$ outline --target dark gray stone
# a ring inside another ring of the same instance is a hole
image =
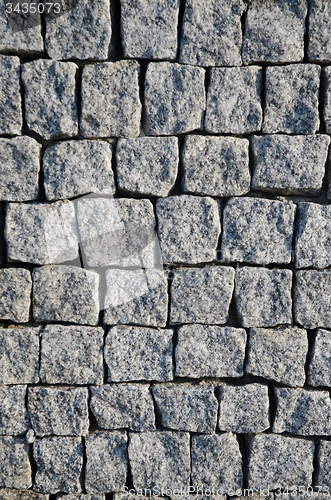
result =
[[[9,435],[13,436],[25,433],[30,427],[28,414],[25,407],[25,398],[27,389],[27,385],[17,385],[15,386],[8,386],[0,387],[0,435]]]
[[[309,385],[316,386],[331,386],[331,332],[326,330],[318,329],[316,334],[309,364],[307,377]]]
[[[179,134],[202,128],[202,124],[203,116],[206,106],[205,88],[204,84],[205,76],[205,70],[197,67],[181,65],[176,63],[162,62],[156,63],[149,63],[147,68],[144,91],[145,105],[145,130],[148,135],[172,135]]]
[[[319,327],[325,328],[329,328],[331,319],[331,270],[318,271],[312,270],[296,271],[296,279],[294,291],[294,320],[305,328],[312,329]]]
[[[255,132],[261,130],[262,120],[261,93],[262,89],[262,68],[255,66],[250,67],[224,68],[212,68],[210,74],[210,84],[208,88],[207,99],[207,105],[205,121],[205,130],[210,133],[221,133],[242,134]]]
[[[331,4],[330,0],[309,0],[309,14],[308,37],[308,60],[325,64],[329,64],[331,61]]]
[[[19,437],[5,436],[0,436],[0,488],[29,489],[32,485],[32,471],[28,453],[29,453],[29,447],[25,440]]]
[[[20,89],[20,59],[17,57],[13,57],[0,55],[0,135],[20,135],[22,131],[23,120],[22,117],[21,98]]]
[[[76,136],[78,132],[78,121],[76,97],[76,73],[78,69],[77,65],[71,62],[61,62],[40,59],[35,61],[29,62],[22,65],[22,79],[24,87],[25,101],[25,116],[28,128],[32,131],[38,133],[42,138],[47,140],[54,139],[63,139]]]
[[[331,446],[331,442],[327,441],[321,440],[320,445],[318,449],[318,465],[316,479],[317,484],[322,486],[322,491],[326,491],[328,492],[331,487],[331,473],[330,464]]]
[[[31,28],[20,30],[13,30],[6,11],[11,8],[6,6],[6,2],[0,2],[0,50],[2,53],[6,52],[14,53],[25,56],[30,56],[28,57],[39,55],[44,51],[44,47],[43,38],[41,32],[41,21],[38,25]],[[18,3],[22,9],[22,3],[18,2],[10,2],[13,10]],[[11,18],[15,21],[15,16]]]
[[[0,294],[1,298],[0,307],[0,320],[10,320],[16,323],[25,323],[29,321],[32,283],[30,271],[20,268],[6,268],[0,270]]]

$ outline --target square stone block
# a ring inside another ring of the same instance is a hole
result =
[[[5,268],[0,270],[0,295],[1,299],[0,304],[0,319],[13,321],[16,323],[24,323],[29,322],[30,312],[32,281],[30,271],[22,268]]]
[[[331,332],[323,329],[318,329],[315,337],[308,369],[307,379],[309,384],[316,387],[321,386],[331,386]]]
[[[20,58],[2,55],[0,57],[0,135],[21,135],[23,122],[22,113],[20,87]]]
[[[296,272],[296,276],[294,292],[294,320],[305,328],[310,329],[319,328],[329,328],[331,320],[331,270],[303,270]]]
[[[27,389],[27,385],[17,385],[15,386],[0,386],[0,435],[12,435],[10,436],[20,435],[26,432],[30,427],[29,417],[25,405],[25,400]]]
[[[330,0],[309,0],[309,14],[308,37],[308,60],[314,62],[326,64],[330,64],[331,60],[331,4]]]
[[[19,437],[5,436],[0,436],[0,488],[29,489],[32,485],[32,471],[29,456],[29,447],[25,440]]]

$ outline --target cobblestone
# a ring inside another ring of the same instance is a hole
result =
[[[18,57],[12,57],[1,55],[0,58],[0,135],[20,135],[22,130],[23,121],[22,114],[20,88],[20,61]]]
[[[25,323],[29,321],[30,305],[31,300],[30,300],[32,284],[31,275],[27,269],[19,268],[6,268],[0,270],[0,294],[1,298],[0,307],[0,320],[10,320],[16,323]]]
[[[331,337],[330,332],[326,330],[318,329],[315,338],[308,369],[307,377],[309,385],[316,386],[331,386]]]
[[[8,386],[0,387],[0,435],[9,435],[14,436],[23,434],[30,428],[29,417],[25,407],[25,401],[27,386],[23,385],[17,385],[15,386]]]
[[[328,328],[331,320],[331,275],[330,270],[304,270],[296,272],[296,279],[294,291],[294,320],[305,328],[312,329],[319,327]]]

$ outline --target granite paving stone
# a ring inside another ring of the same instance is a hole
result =
[[[268,327],[292,323],[292,300],[291,296],[292,276],[292,272],[287,269],[271,269],[252,267],[242,267],[236,271],[236,278],[234,295],[236,304],[237,316],[240,323],[243,327]]]
[[[156,329],[139,327],[121,326],[115,326],[110,329],[105,341],[104,357],[108,368],[108,382],[114,382],[137,381],[141,380],[154,381],[168,381],[173,379],[173,362],[172,358],[173,346],[172,340],[173,336],[173,330],[169,329]]]
[[[37,268],[33,272],[33,315],[36,322],[56,322],[60,321],[92,325],[97,325],[99,314],[99,300],[98,296],[99,276],[96,272],[83,269],[71,266],[59,266],[54,265]]]
[[[331,317],[331,270],[303,270],[296,273],[294,292],[294,320],[305,328],[310,329],[319,328],[329,328]]]
[[[145,110],[144,127],[147,135],[172,135],[184,133],[203,128],[203,118],[206,107],[206,101],[204,81],[205,79],[205,70],[194,66],[166,62],[148,63],[145,80],[144,93]]]
[[[249,67],[219,68],[212,68],[210,71],[210,82],[207,95],[207,104],[205,122],[205,130],[209,133],[224,134],[222,133],[241,134],[252,133],[260,130],[262,123],[262,110],[261,103],[262,81],[262,68],[257,66],[251,66]]]
[[[199,135],[190,135],[185,138],[184,146],[182,152],[183,173],[182,188],[185,193],[190,193],[200,195],[223,197],[235,196],[239,196],[247,193],[250,189],[249,152],[249,141],[246,139],[231,137],[211,137]]]
[[[20,135],[22,132],[22,127],[23,123],[21,102],[20,85],[20,59],[15,56],[14,57],[2,55],[0,57],[0,135]]]
[[[119,189],[129,193],[137,193],[148,196],[166,197],[174,186],[177,177],[179,160],[178,139],[174,137],[140,137],[135,139],[119,139],[116,150],[116,161],[117,183]]]
[[[322,99],[323,97],[322,105],[323,113],[323,117],[327,133],[330,134],[331,130],[331,68],[327,66],[323,68],[322,72],[323,84],[324,85],[323,90]],[[330,197],[330,191],[327,196]]]
[[[230,303],[232,298],[234,283],[235,272],[232,267],[218,266],[201,268],[179,268],[174,271],[170,294],[171,298],[170,315],[170,324],[194,323],[211,324],[224,324],[228,320]]]
[[[331,486],[331,476],[330,463],[331,445],[330,441],[321,440],[318,450],[318,462],[319,466],[317,471],[316,478],[317,483],[323,487],[324,491],[330,491],[328,490]]]
[[[29,417],[25,407],[25,398],[27,389],[27,385],[17,385],[13,386],[0,386],[0,435],[7,435],[14,436],[23,434],[30,428]]]
[[[37,493],[31,490],[17,490],[4,488],[0,490],[0,500],[49,500],[49,495],[47,494],[43,494]],[[76,499],[71,499],[74,500]],[[97,499],[100,500],[102,499]]]
[[[125,428],[139,432],[155,430],[155,424],[154,405],[152,396],[150,386],[146,384],[107,384],[100,387],[91,387],[91,393],[90,408],[100,428],[111,430]]]
[[[78,133],[78,120],[76,96],[76,74],[78,67],[74,62],[59,62],[52,60],[46,60],[40,59],[22,64],[22,80],[24,88],[25,106],[25,117],[29,130],[38,134],[44,139],[48,140],[53,139],[63,139],[76,136]]]
[[[183,263],[186,264],[194,264],[216,260],[216,253],[219,237],[221,232],[220,211],[220,204],[215,200],[209,197],[200,197],[188,195],[180,195],[158,200],[156,206],[156,212],[158,223],[158,232],[163,262],[167,264]]]
[[[321,386],[331,386],[331,332],[323,329],[318,329],[315,337],[308,368],[307,379],[309,384],[316,387]]]
[[[329,64],[331,61],[331,49],[330,45],[331,37],[331,4],[329,0],[310,0],[309,5],[308,45],[308,60],[314,62],[325,63]]]
[[[177,335],[177,342],[175,354],[176,366],[176,377],[186,377],[196,379],[207,377],[217,378],[228,377],[242,377],[246,344],[246,330],[232,327],[223,327],[195,324],[181,326],[178,330]]]
[[[105,500],[105,495],[101,494],[77,494],[61,495],[61,494],[56,497],[56,500],[61,500],[59,499],[66,500]]]
[[[29,447],[24,438],[9,436],[0,436],[0,488],[29,489],[32,485],[32,471],[29,459]]]
[[[1,299],[0,306],[0,320],[10,320],[16,323],[25,323],[29,321],[32,283],[31,274],[27,269],[19,268],[5,268],[0,270],[0,295]]]

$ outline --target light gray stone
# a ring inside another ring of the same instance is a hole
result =
[[[0,204],[0,264],[4,263],[6,260],[6,245],[4,237],[5,214],[5,205],[1,203]]]
[[[309,5],[308,45],[308,60],[310,61],[329,64],[331,61],[331,4],[330,0],[310,0]]]
[[[41,437],[49,435],[66,436],[83,436],[87,434],[89,429],[88,406],[88,398],[89,396],[87,388],[62,387],[29,387],[28,392],[28,399],[27,406],[32,428],[34,429],[36,436]]]
[[[287,487],[289,491],[297,489],[299,485],[311,486],[312,482],[313,466],[313,462],[315,443],[311,441],[271,434],[262,434],[249,437],[248,487],[249,488],[264,488],[269,487],[269,491]]]
[[[207,197],[201,197],[186,195],[180,195],[158,200],[156,206],[156,213],[158,221],[158,232],[163,262],[169,264],[181,263],[190,264],[194,264],[216,260],[216,253],[219,237],[221,232],[220,211],[220,206],[217,201]]]
[[[323,179],[325,175],[325,166],[328,154],[328,149],[330,142],[330,138],[326,135],[317,134],[309,136],[292,136],[282,135],[253,137],[251,143],[254,170],[252,178],[252,189],[289,195],[294,195],[307,194],[318,195],[321,191]]]
[[[157,488],[169,489],[173,490],[180,487],[187,488],[190,484],[190,434],[185,432],[163,431],[153,431],[155,432],[135,433],[130,433],[128,452],[132,475],[133,485],[136,490],[140,488],[146,488],[150,489]]]
[[[87,460],[85,472],[85,488],[87,493],[104,493],[118,491],[122,491],[125,484],[128,467],[127,448],[127,433],[122,431],[106,432],[99,432],[99,431],[88,435],[85,439],[85,443]]]
[[[100,193],[114,194],[115,190],[114,175],[111,167],[112,163],[112,147],[108,142],[104,141],[77,140],[61,142],[46,148],[43,158],[44,186],[47,200],[51,201],[73,197],[90,193]]]
[[[180,0],[152,0],[148,2],[141,0],[136,1],[130,0],[121,0],[121,30],[123,51],[126,58],[159,59],[175,60],[177,51],[177,29]]]
[[[37,469],[35,477],[34,490],[38,492],[54,494],[58,492],[69,493],[78,493],[82,492],[83,445],[81,437],[64,437],[52,436],[36,440],[33,446],[33,455]]]
[[[129,267],[136,266],[153,269],[156,256],[155,225],[155,217],[152,203],[146,199],[141,200],[126,198],[117,199],[109,198],[79,199],[77,209],[77,217],[82,247],[87,266],[91,267],[115,265],[121,267]]]
[[[33,384],[39,382],[39,339],[42,328],[0,328],[0,384]]]
[[[0,173],[1,177],[0,192],[0,197],[1,201],[18,201],[20,202],[38,199],[39,185],[40,155],[41,147],[36,140],[27,136],[22,137],[16,137],[9,139],[0,138]]]
[[[203,128],[202,124],[204,112],[206,107],[206,101],[204,81],[205,79],[205,70],[201,68],[166,62],[159,62],[157,63],[149,63],[147,68],[144,91],[145,107],[145,130],[148,135],[172,135],[179,134]]]
[[[1,55],[0,58],[0,135],[20,135],[22,132],[22,127],[23,123],[22,116],[20,86],[20,59],[17,57],[13,57]]]
[[[308,351],[308,343],[307,332],[303,329],[293,326],[285,326],[272,329],[250,329],[249,333],[248,342],[247,359],[245,367],[245,372],[255,376],[261,377],[294,387],[304,385],[306,377],[305,372],[305,364]]]
[[[25,407],[25,398],[27,389],[27,385],[18,385],[14,386],[8,386],[0,387],[0,435],[12,435],[10,436],[20,435],[26,432],[30,427],[28,414]]]
[[[222,489],[226,491],[234,490],[243,486],[242,456],[239,448],[239,444],[234,434],[230,432],[222,434],[214,434],[210,436],[202,435],[193,435],[191,452],[192,456],[192,485],[196,487],[203,485],[204,487]]]
[[[318,329],[315,338],[309,363],[308,371],[307,375],[308,383],[313,386],[331,386],[331,332],[323,329]]]
[[[255,66],[250,67],[218,68],[212,68],[210,72],[210,84],[208,88],[207,99],[207,105],[205,121],[205,130],[210,133],[221,133],[242,134],[255,132],[261,130],[262,120],[261,93],[262,89],[262,68]]]
[[[117,326],[110,329],[105,341],[104,357],[108,368],[108,382],[134,381],[145,380],[168,381],[173,379],[172,343],[173,331],[170,329],[165,330],[148,328],[124,326]]]
[[[228,377],[241,377],[243,374],[243,368],[246,344],[246,332],[244,329],[229,327],[220,327],[205,325],[191,324],[183,326],[178,329],[178,336],[175,354],[176,364],[176,377],[200,378],[207,377],[217,378]]]
[[[253,0],[249,6],[245,23],[242,53],[242,58],[244,63],[266,62],[271,63],[298,62],[302,61],[304,57],[304,44],[305,24],[308,7],[308,0]]]
[[[154,430],[155,426],[154,404],[149,385],[137,384],[107,384],[100,387],[91,387],[91,393],[90,408],[100,428],[111,430],[125,428],[138,432]]]
[[[247,139],[231,137],[211,137],[199,135],[186,136],[182,156],[183,170],[182,191],[194,194],[220,197],[239,196],[246,193],[250,190],[249,151],[249,143]]]
[[[329,328],[331,319],[331,270],[304,270],[296,272],[296,279],[294,291],[294,320],[305,328],[312,329],[319,327],[325,328]]]
[[[154,385],[152,389],[154,400],[159,414],[161,418],[161,422],[164,427],[176,430],[192,432],[211,433],[215,432],[217,422],[218,402],[215,395],[215,390],[212,385],[204,384],[195,385],[186,383],[182,384],[174,383],[164,384]]]
[[[288,432],[294,434],[306,436],[331,435],[331,403],[329,391],[314,391],[297,388],[291,388],[275,387],[274,391],[277,403],[276,413],[272,431],[276,433]]]
[[[221,251],[221,259],[226,262],[249,262],[258,264],[283,263],[291,263],[292,244],[296,206],[292,203],[248,197],[230,198],[224,209],[223,214],[223,229]]]
[[[58,266],[54,265],[37,268],[33,271],[33,314],[35,321],[40,322],[46,321],[51,322],[56,322],[60,321],[91,325],[97,325],[99,316],[99,299],[98,295],[99,275],[95,272],[71,266]]]
[[[323,78],[324,87],[323,100],[323,118],[325,123],[326,131],[329,135],[331,132],[331,67],[325,67],[322,74]],[[328,197],[330,198],[330,187],[329,185]]]
[[[17,268],[6,268],[0,270],[0,295],[1,299],[0,306],[0,320],[10,320],[16,323],[25,323],[29,321],[30,305],[31,300],[30,300],[32,285],[31,274],[27,269]]]
[[[118,187],[126,192],[133,193],[137,193],[149,196],[166,197],[174,186],[177,177],[179,157],[178,144],[178,139],[174,137],[140,137],[135,139],[119,139],[116,150],[116,160],[117,182]]]
[[[75,93],[76,89],[76,73],[78,69],[77,65],[71,62],[61,62],[40,59],[35,61],[29,62],[22,65],[22,81],[24,86],[25,102],[25,116],[28,128],[32,131],[37,133],[43,138],[47,140],[54,139],[63,139],[76,136],[78,132],[78,121],[76,97]]]
[[[213,266],[214,267],[196,268],[180,268],[175,270],[171,286],[171,297],[170,324],[194,323],[211,324],[224,324],[228,320],[230,304],[234,287],[234,280],[235,272],[233,268],[229,267]]]
[[[268,429],[270,425],[270,415],[268,391],[268,386],[263,384],[253,383],[240,386],[232,386],[228,385],[220,386],[218,391],[219,407],[218,428],[222,431],[231,431],[239,433],[259,433]]]
[[[291,296],[292,276],[292,271],[285,269],[274,269],[270,270],[265,268],[244,267],[236,270],[235,296],[237,315],[239,321],[243,327],[268,327],[292,323],[292,300]]]
[[[321,440],[320,445],[318,449],[318,465],[316,479],[316,484],[321,485],[324,491],[326,486],[328,492],[331,485],[331,471],[330,466],[331,446],[331,442],[327,441]]]
[[[105,306],[104,321],[106,325],[127,324],[156,327],[165,327],[167,322],[168,308],[167,280],[164,272],[156,269],[140,270],[128,270],[110,269],[106,271],[106,279],[107,287],[105,299]]]
[[[32,472],[28,454],[29,452],[29,447],[23,438],[8,436],[0,436],[0,488],[4,488],[27,489],[32,487]]]
[[[49,495],[45,494],[36,493],[31,490],[23,490],[5,489],[1,489],[0,492],[0,500],[49,500]]]
[[[23,262],[43,265],[73,260],[78,258],[78,242],[74,204],[70,202],[58,202],[54,203],[29,203],[25,204],[13,203],[8,204],[6,212],[6,224],[4,233],[7,245],[7,260],[10,262]]]
[[[33,429],[29,429],[26,433],[25,437],[27,444],[32,444],[34,443],[36,438]]]
[[[313,64],[296,64],[287,66],[266,68],[265,100],[264,119],[262,129],[264,133],[275,133],[280,132],[298,134],[314,134],[319,128],[320,123],[319,114],[319,95],[321,68]]]
[[[189,0],[185,5],[180,47],[179,62],[183,64],[189,64],[201,66],[241,66],[241,61],[242,30],[241,23],[241,17],[245,9],[243,0],[210,0]]]
[[[49,57],[56,60],[75,59],[104,60],[108,58],[108,52],[111,35],[110,5],[109,0],[94,0],[92,3],[87,0],[80,0],[72,3],[72,7],[63,13],[61,16],[47,15],[47,10],[45,16],[46,22],[45,47]]]
[[[105,495],[99,494],[71,494],[67,495],[58,495],[55,500],[101,500],[105,500]]]
[[[51,384],[102,385],[104,379],[103,354],[104,332],[102,328],[96,327],[52,325],[48,325],[43,329],[41,347],[40,375],[42,383]]]
[[[83,137],[136,137],[140,134],[141,105],[139,94],[138,78],[139,76],[139,64],[135,61],[127,61],[107,62],[95,65],[86,65],[83,70],[82,77],[82,107],[80,123],[80,127]]]

